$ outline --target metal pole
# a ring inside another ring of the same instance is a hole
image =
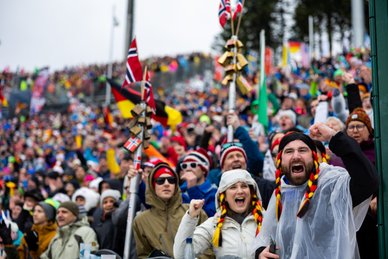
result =
[[[125,41],[124,48],[125,48],[124,53],[124,61],[127,57],[127,55],[128,49],[133,38],[134,24],[134,18],[135,0],[128,0],[127,12],[127,16],[125,37]]]
[[[260,33],[260,56],[261,62],[260,60],[261,65],[260,70],[260,88],[263,84],[265,79],[265,30],[262,29]]]
[[[388,247],[386,243],[388,239],[388,233],[386,227],[388,220],[388,215],[386,211],[388,211],[388,193],[387,189],[388,183],[388,159],[388,140],[385,129],[388,127],[388,110],[386,105],[388,98],[388,74],[385,72],[388,71],[388,53],[386,50],[388,43],[388,35],[386,32],[388,25],[388,2],[385,0],[369,0],[369,20],[371,39],[372,80],[373,86],[372,96],[373,100],[374,119],[376,160],[376,165],[380,178],[380,183],[377,214],[378,214],[379,250],[379,258],[387,258],[388,252]]]
[[[113,5],[112,10],[112,18],[111,33],[110,38],[109,55],[107,73],[107,78],[111,79],[112,78],[113,62],[113,58],[114,38],[114,29],[116,25],[115,10],[115,5]],[[106,85],[105,105],[107,106],[110,104],[111,96],[111,87],[107,80]]]
[[[234,113],[236,109],[236,82],[237,76],[236,71],[234,71],[233,78],[232,82],[230,82],[229,89],[228,103],[229,109],[229,113]],[[233,65],[236,66],[237,58],[237,48],[236,44],[238,39],[236,35],[233,35],[232,38],[236,43],[233,49],[232,50],[234,55],[233,56]],[[233,127],[232,125],[228,125],[227,140],[229,142],[233,142],[234,138],[234,132]]]
[[[133,178],[131,179],[129,191],[129,201],[127,221],[127,226],[126,231],[124,251],[123,258],[125,259],[129,259],[131,249],[132,235],[132,228],[133,220],[135,216],[138,193],[138,189],[141,178],[140,174],[138,174]],[[134,159],[134,166],[136,170],[139,170],[141,165],[142,145],[141,143],[135,152]],[[143,111],[140,116],[145,117],[146,104],[143,100],[140,104]],[[139,133],[141,142],[143,142],[144,127],[141,127],[141,132]]]
[[[351,3],[352,26],[353,40],[353,47],[362,47],[363,45],[364,33],[364,11],[363,0],[352,0]]]
[[[309,31],[309,62],[311,67],[311,62],[313,59],[314,41],[313,23],[313,17],[311,16],[308,17]]]

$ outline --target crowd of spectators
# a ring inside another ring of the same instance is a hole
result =
[[[252,198],[252,202],[261,201],[265,210],[275,187],[276,156],[281,136],[290,131],[308,132],[310,126],[319,121],[355,139],[369,158],[374,161],[372,91],[371,67],[368,53],[355,51],[314,61],[309,68],[295,66],[273,67],[267,78],[267,85],[269,126],[259,124],[258,111],[259,104],[254,91],[244,95],[237,93],[235,113],[228,113],[228,89],[216,81],[208,82],[204,76],[197,77],[205,87],[199,90],[195,88],[175,89],[173,85],[197,74],[202,68],[194,69],[195,64],[212,72],[213,58],[199,54],[143,61],[150,67],[157,97],[181,112],[184,121],[174,129],[164,127],[153,120],[150,143],[159,153],[154,158],[143,153],[141,170],[134,169],[132,154],[122,147],[130,135],[127,122],[112,102],[113,123],[108,125],[100,103],[85,102],[85,97],[105,91],[105,66],[96,65],[84,67],[70,68],[50,74],[45,90],[53,97],[66,95],[67,108],[61,112],[46,111],[33,115],[29,115],[28,108],[18,104],[12,117],[0,119],[0,208],[13,223],[10,229],[11,241],[5,232],[0,236],[9,258],[40,258],[59,258],[68,252],[57,244],[65,241],[81,250],[80,243],[89,244],[89,250],[110,249],[122,257],[127,216],[129,183],[138,172],[144,177],[139,186],[139,212],[133,229],[139,258],[150,254],[172,256],[174,240],[181,219],[189,207],[181,204],[196,200],[204,199],[201,222],[207,217],[214,217],[223,204],[214,199],[220,196],[219,186],[223,186],[222,193],[231,187],[220,179],[224,171],[239,170],[240,175],[249,172],[247,183],[260,198]],[[14,88],[21,91],[31,89],[39,73],[15,72],[4,70],[0,75],[2,95],[7,99]],[[359,236],[359,247],[362,258],[373,258],[365,257],[366,249],[377,251],[376,202],[374,197],[365,221],[369,223]],[[340,158],[330,152],[327,143],[321,143],[321,161],[343,166]],[[159,225],[160,230],[148,239],[147,235],[153,232],[155,210],[165,210],[161,204],[168,204],[168,212]],[[120,81],[125,73],[125,65],[113,64],[113,78]],[[226,136],[228,124],[234,129],[234,141],[227,143]],[[257,84],[259,75],[247,77],[252,85]],[[259,222],[251,220],[249,228],[256,229]],[[159,192],[159,188],[165,185],[175,185]],[[190,214],[199,215],[194,209],[190,207]],[[248,208],[243,213],[252,213]]]

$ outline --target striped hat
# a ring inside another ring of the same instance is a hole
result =
[[[239,142],[228,142],[224,144],[223,144],[221,152],[220,163],[221,168],[223,168],[224,163],[227,156],[232,152],[236,151],[242,153],[246,161],[248,160],[247,157],[246,153],[243,148],[243,145]]]
[[[184,158],[182,163],[191,162],[197,162],[200,167],[205,171],[205,173],[206,175],[209,171],[211,166],[211,162],[210,158],[205,149],[201,148],[199,148],[194,151],[189,152]]]

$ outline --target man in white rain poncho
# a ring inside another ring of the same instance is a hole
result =
[[[345,165],[346,169],[329,165],[325,163],[319,164],[314,143],[310,137],[301,133],[292,132],[284,136],[280,143],[276,164],[277,168],[276,175],[277,186],[270,201],[267,211],[264,215],[263,226],[253,245],[252,253],[256,253],[256,258],[278,258],[297,259],[310,258],[344,259],[359,258],[356,240],[356,232],[361,225],[367,211],[371,197],[378,187],[378,179],[374,167],[363,154],[357,142],[341,132],[336,132],[322,123],[317,123],[310,127],[310,134],[312,138],[329,142],[329,148],[337,155],[341,157]],[[271,238],[276,242],[276,254],[270,252]]]

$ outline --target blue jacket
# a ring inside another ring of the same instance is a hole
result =
[[[247,171],[251,173],[251,174],[255,176],[259,176],[262,172],[264,160],[264,156],[263,155],[260,151],[258,146],[256,142],[253,141],[249,135],[248,131],[244,129],[245,128],[241,126],[236,129],[234,133],[234,137],[238,139],[242,143],[244,151],[246,152],[248,161],[247,162]]]
[[[205,200],[204,204],[203,209],[209,217],[211,217],[215,214],[216,210],[215,205],[215,195],[217,191],[217,187],[216,185],[211,183],[207,178],[204,183],[200,185],[194,186],[188,189],[187,190],[187,185],[185,181],[180,187],[182,194],[183,203],[189,203],[193,199],[203,199]]]

